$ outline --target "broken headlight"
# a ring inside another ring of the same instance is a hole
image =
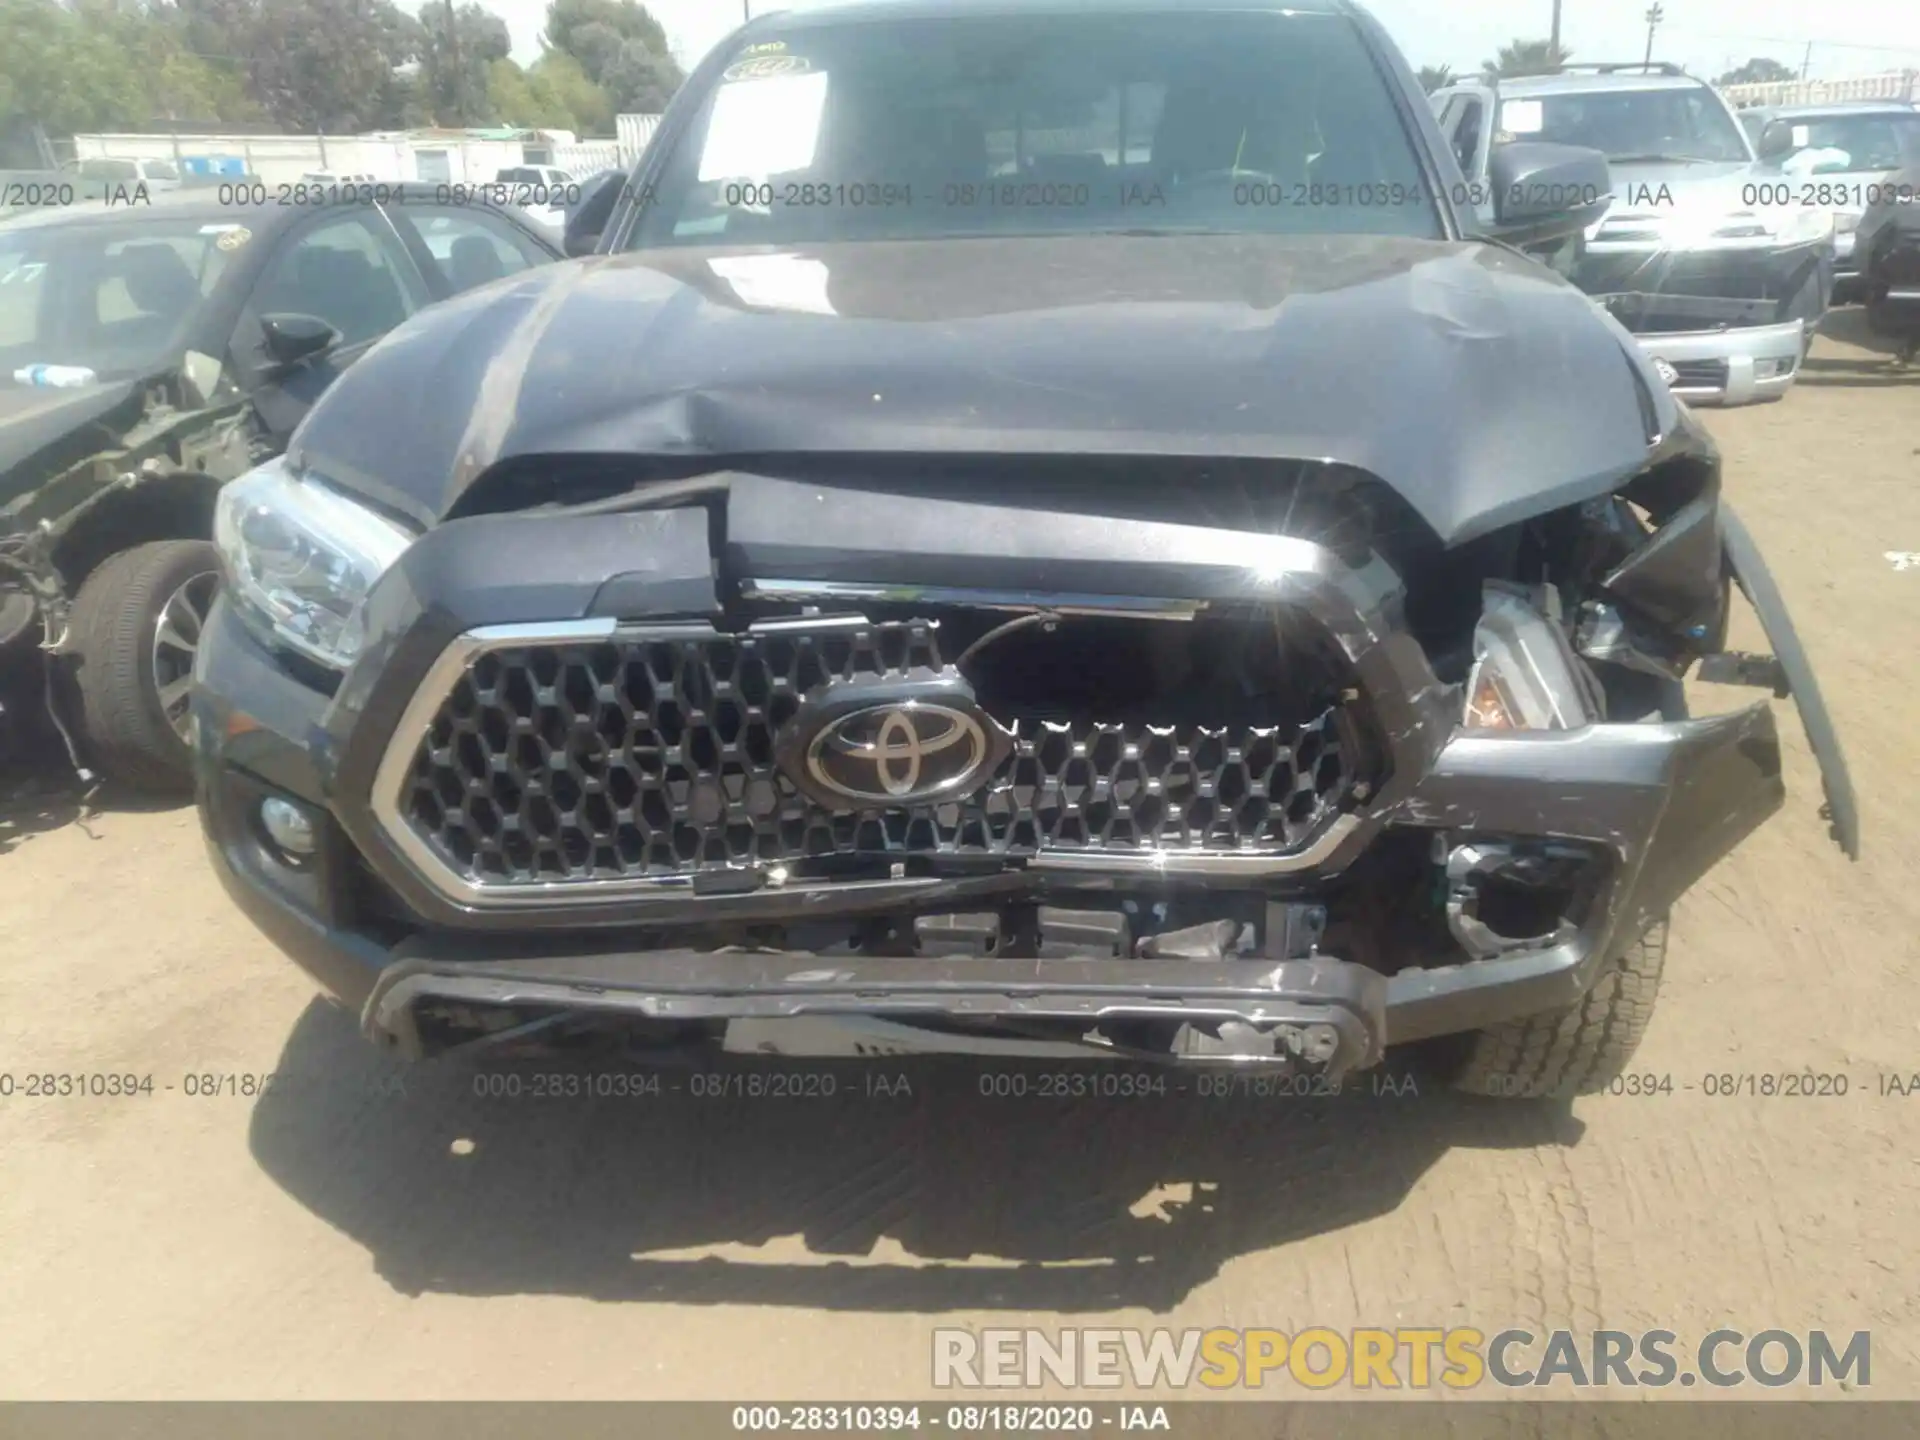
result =
[[[228,596],[243,616],[271,633],[273,639],[332,669],[344,671],[358,655],[364,636],[362,606],[371,587],[401,555],[414,538],[407,530],[318,481],[293,474],[283,458],[275,458],[239,477],[220,491],[213,536],[225,562]]]
[[[1473,660],[1467,682],[1463,724],[1472,728],[1507,730],[1573,729],[1591,723],[1598,713],[1592,690],[1558,625],[1531,603],[1526,590],[1488,581],[1483,594],[1483,610],[1473,636]]]

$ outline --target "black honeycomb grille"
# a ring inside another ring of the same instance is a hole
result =
[[[479,654],[443,701],[414,759],[401,805],[405,820],[457,874],[482,884],[503,885],[681,876],[707,868],[861,855],[1030,856],[1042,850],[1285,850],[1301,844],[1346,797],[1352,778],[1337,707],[1330,705],[1305,725],[1208,727],[1000,719],[1017,739],[1012,753],[981,791],[954,802],[853,813],[832,813],[812,803],[774,763],[775,736],[811,690],[829,680],[941,670],[936,628],[902,621],[837,632],[647,637],[498,648]]]

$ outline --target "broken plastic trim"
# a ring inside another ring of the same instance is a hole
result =
[[[1578,935],[1578,923],[1571,912],[1581,909],[1593,877],[1586,872],[1592,857],[1580,847],[1549,842],[1528,845],[1476,838],[1450,845],[1439,836],[1436,844],[1443,857],[1447,887],[1445,910],[1448,929],[1465,951],[1475,959],[1487,959],[1519,951],[1536,951],[1570,943]],[[1490,915],[1485,902],[1503,885],[1517,894],[1533,894],[1543,901],[1560,900],[1559,913],[1546,929],[1514,935],[1501,928],[1498,908]]]

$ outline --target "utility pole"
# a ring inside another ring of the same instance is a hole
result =
[[[1557,63],[1561,54],[1562,14],[1562,0],[1553,0],[1550,42],[1550,57]]]
[[[1809,74],[1813,44],[1810,40],[1806,46],[1803,59],[1803,64],[1800,78],[1803,85],[1808,80]]]
[[[743,22],[750,20],[750,0],[742,0],[743,16]]]
[[[1664,9],[1660,3],[1655,3],[1645,13],[1648,27],[1645,63],[1650,67],[1654,41],[1655,30],[1664,17]]]
[[[463,125],[467,122],[464,107],[464,80],[459,61],[455,0],[447,0],[448,50],[450,101],[457,125]]]

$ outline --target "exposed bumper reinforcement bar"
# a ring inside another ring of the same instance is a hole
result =
[[[369,1037],[415,1060],[438,1051],[418,1022],[422,1002],[496,1010],[691,1021],[854,1015],[892,1018],[1104,1022],[1155,1021],[1224,1023],[1223,1034],[1265,1036],[1264,1042],[1206,1056],[1213,1061],[1287,1062],[1289,1044],[1315,1071],[1333,1076],[1377,1062],[1385,1044],[1386,979],[1363,966],[1328,958],[1208,962],[1078,959],[830,957],[798,952],[658,950],[474,962],[412,955],[385,968],[363,1008],[362,1025]],[[1284,1030],[1288,1042],[1273,1045],[1271,1037]]]

